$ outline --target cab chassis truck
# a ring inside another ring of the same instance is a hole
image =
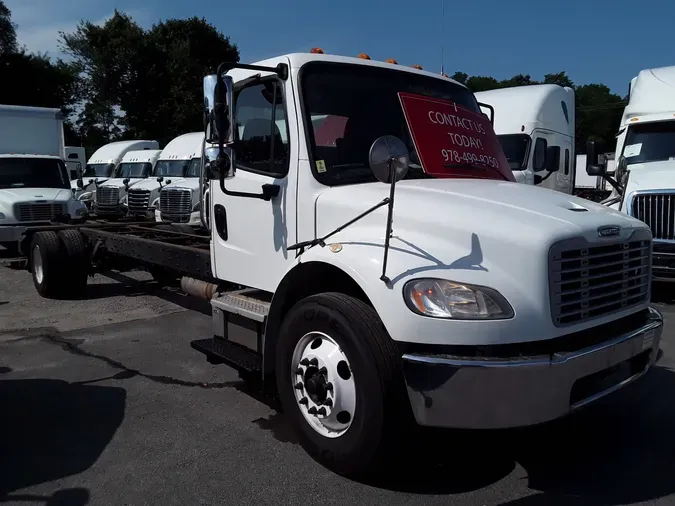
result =
[[[283,411],[306,451],[323,465],[351,477],[376,470],[382,459],[396,451],[412,420],[420,426],[465,429],[487,429],[530,426],[566,416],[643,376],[657,360],[663,317],[650,306],[651,232],[642,222],[594,203],[543,189],[493,179],[404,177],[410,161],[402,141],[389,135],[377,137],[369,151],[372,180],[349,185],[319,184],[328,173],[318,170],[312,143],[310,112],[318,97],[309,91],[311,83],[324,79],[320,92],[335,97],[348,88],[330,89],[331,82],[362,75],[379,78],[378,98],[411,82],[452,95],[480,113],[472,94],[460,84],[432,73],[375,61],[320,54],[290,54],[250,65],[225,63],[204,80],[206,134],[202,178],[211,185],[209,237],[188,234],[159,223],[37,227],[27,229],[25,239],[34,283],[41,296],[57,298],[83,294],[89,274],[100,269],[161,268],[180,276],[184,291],[210,300],[214,333],[191,342],[212,363],[226,363],[277,393]],[[252,85],[281,95],[289,132],[289,169],[285,175],[272,177],[241,168],[236,159],[236,103]],[[277,233],[287,233],[288,245],[277,239]],[[286,221],[278,215],[285,202]]]

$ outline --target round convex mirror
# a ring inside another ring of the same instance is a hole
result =
[[[391,183],[390,176],[390,170],[394,173],[395,181],[401,180],[407,173],[409,166],[409,152],[402,140],[395,136],[387,135],[382,136],[375,140],[370,149],[369,156],[369,166],[374,175],[380,182],[387,183]]]

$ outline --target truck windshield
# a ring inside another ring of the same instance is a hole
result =
[[[423,178],[430,177],[423,172],[409,132],[397,92],[407,92],[453,102],[469,111],[482,114],[474,97],[466,88],[446,80],[390,69],[359,65],[322,62],[313,62],[302,67],[301,82],[304,109],[310,145],[315,163],[314,172],[316,179],[329,186],[376,181],[368,165],[369,150],[374,140],[383,135],[393,135],[400,138],[406,145],[410,153],[411,166],[405,178]]]
[[[185,177],[199,177],[201,172],[201,158],[193,158],[190,162],[185,173]]]
[[[531,140],[528,134],[505,134],[497,136],[509,164],[510,170],[524,170],[527,166],[527,156]]]
[[[133,162],[129,163],[121,163],[117,169],[115,177],[118,178],[144,178],[149,177],[152,171],[152,164],[147,162],[143,163],[137,162]]]
[[[155,168],[154,176],[173,177],[184,177],[188,167],[190,160],[159,160]]]
[[[114,164],[110,163],[100,163],[98,164],[87,164],[83,173],[83,177],[110,177],[112,174],[114,168]]]
[[[70,184],[65,164],[60,160],[56,159],[34,158],[0,158],[0,188],[70,188]]]
[[[628,129],[623,151],[623,155],[626,159],[627,164],[645,163],[670,160],[675,158],[675,121],[666,121],[662,122],[657,122],[631,125]]]

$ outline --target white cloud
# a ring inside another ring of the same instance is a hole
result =
[[[29,52],[47,53],[51,57],[64,57],[59,47],[59,32],[74,32],[81,19],[90,20],[96,24],[102,24],[112,16],[115,8],[115,0],[72,0],[68,3],[51,0],[5,0],[6,5],[12,13],[12,20],[17,26],[17,36],[19,44],[26,47]],[[154,21],[151,10],[140,8],[120,9],[128,14],[143,27],[150,27]]]

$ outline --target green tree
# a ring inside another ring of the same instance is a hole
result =
[[[5,54],[17,52],[18,49],[15,24],[11,21],[11,11],[6,6],[4,2],[0,0],[0,56],[4,56]]]

